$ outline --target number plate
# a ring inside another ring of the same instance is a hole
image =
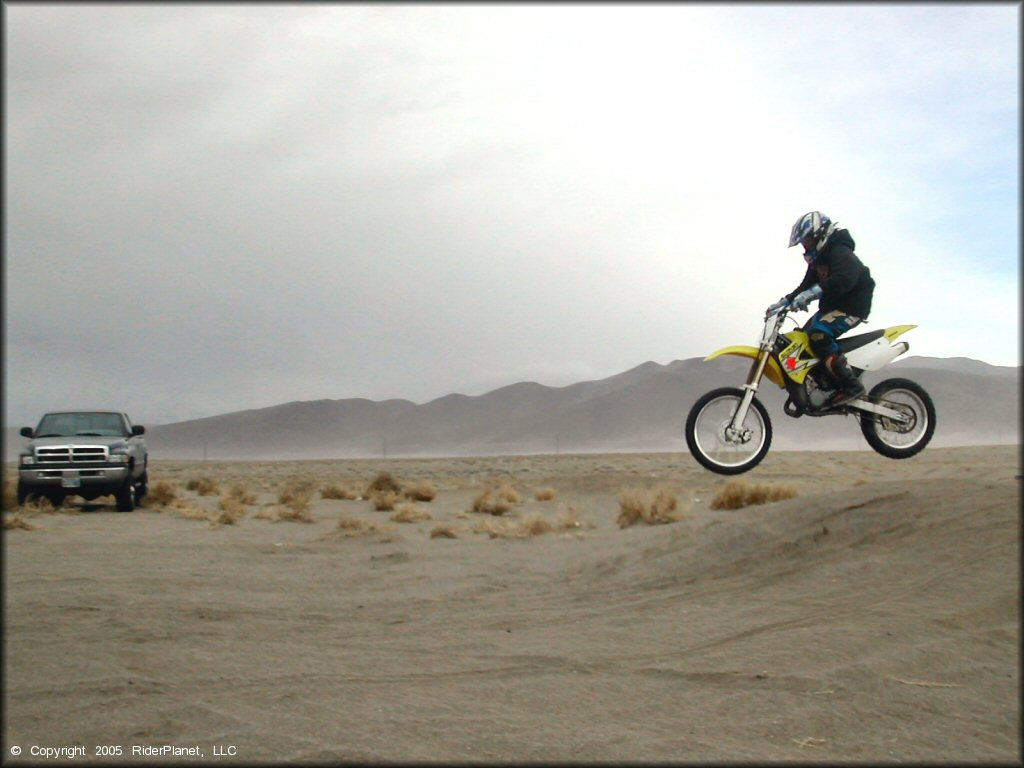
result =
[[[62,487],[67,488],[77,488],[81,487],[81,480],[76,471],[76,473],[72,475],[66,474],[62,476]]]

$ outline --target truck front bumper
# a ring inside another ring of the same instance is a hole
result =
[[[72,494],[79,489],[98,491],[107,490],[113,492],[122,486],[130,471],[127,466],[78,467],[68,468],[29,466],[31,467],[19,467],[19,479],[22,487],[27,488],[52,490],[61,489]]]

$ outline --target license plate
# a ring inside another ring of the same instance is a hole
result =
[[[77,488],[81,487],[81,480],[79,476],[75,475],[76,476],[62,476],[62,487],[67,488]]]

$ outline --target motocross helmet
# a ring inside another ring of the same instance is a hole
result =
[[[807,253],[813,255],[822,248],[835,230],[836,226],[827,215],[817,211],[812,211],[801,216],[793,226],[791,232],[789,247],[795,246],[806,238],[811,237],[813,241],[811,247],[807,249]]]

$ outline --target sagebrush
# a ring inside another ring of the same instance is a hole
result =
[[[390,517],[390,520],[400,523],[413,523],[432,519],[431,514],[425,510],[420,509],[415,504],[405,503],[399,505],[395,511]]]
[[[534,495],[536,500],[543,502],[553,500],[557,495],[557,490],[551,487],[536,488]]]
[[[321,490],[321,496],[323,499],[336,500],[354,500],[359,498],[359,492],[349,485],[335,484],[331,484],[324,486]]]
[[[500,516],[509,512],[514,505],[521,503],[522,497],[514,487],[507,483],[503,483],[496,489],[490,485],[486,486],[482,492],[473,502],[471,511],[496,516]]]
[[[746,506],[763,504],[792,498],[798,495],[797,489],[791,485],[754,484],[741,479],[735,479],[729,481],[713,498],[710,505],[711,509],[720,509],[735,510]]]
[[[217,483],[209,477],[204,476],[197,478],[193,478],[188,481],[186,485],[187,490],[196,492],[201,496],[208,496],[217,493],[219,489]]]
[[[172,483],[162,480],[153,484],[149,489],[146,498],[147,505],[152,506],[164,507],[172,503],[177,497],[177,492],[175,487]]]
[[[682,519],[682,515],[678,509],[678,499],[671,490],[663,486],[659,486],[653,489],[640,488],[621,491],[619,499],[620,510],[616,520],[620,528],[625,528],[640,522],[653,525],[671,523]]]
[[[368,498],[378,493],[389,492],[396,494],[401,494],[402,490],[402,485],[390,472],[382,471],[369,483],[364,492],[363,496]]]

